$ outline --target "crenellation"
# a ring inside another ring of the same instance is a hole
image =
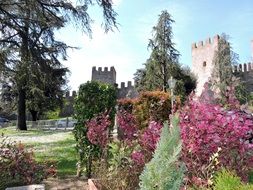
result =
[[[206,45],[213,43],[212,42],[210,37],[206,39],[205,44]]]
[[[247,72],[248,71],[247,68],[247,64],[244,63],[243,66],[243,72]]]
[[[76,97],[77,93],[76,91],[72,91],[72,97]]]
[[[96,71],[96,66],[93,66],[92,68],[92,72],[95,71]]]
[[[121,89],[125,88],[125,82],[121,82],[121,86],[120,87]]]
[[[110,72],[108,68],[109,67],[104,67],[104,69],[101,68],[103,67],[98,67],[98,69],[97,71],[95,66],[95,69],[93,66],[92,71],[92,79],[90,80],[93,80],[107,83],[113,85],[116,83],[116,72],[114,68],[115,67],[110,67]]]
[[[111,73],[112,72],[116,72],[114,67],[112,65],[110,68]]]
[[[252,66],[251,63],[249,63],[247,64],[248,68],[248,71],[251,71],[252,70]]]
[[[192,49],[193,49],[197,48],[196,43],[192,43]]]
[[[213,38],[213,43],[218,43],[218,42],[220,38],[220,36],[219,35],[215,35]]]
[[[199,41],[197,47],[198,48],[205,46],[204,45],[203,41]]]
[[[238,72],[242,72],[243,71],[242,68],[242,64],[239,64],[239,68]]]
[[[131,87],[132,86],[132,82],[130,81],[127,82],[127,87]]]

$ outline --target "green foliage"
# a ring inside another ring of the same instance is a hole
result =
[[[220,97],[222,105],[227,103],[229,98],[228,87],[235,87],[239,84],[239,80],[232,71],[232,66],[237,64],[238,59],[238,55],[235,53],[233,51],[228,40],[230,38],[225,34],[221,34],[223,35],[219,37],[218,45],[218,49],[215,51],[214,56],[213,63],[214,67],[213,69],[211,83],[214,89],[219,92]]]
[[[136,101],[135,100],[133,113],[136,119],[138,128],[143,129],[147,127],[150,121],[156,121],[163,122],[168,119],[168,117],[171,112],[171,98],[170,94],[165,92],[159,91],[155,91],[151,92],[142,92]]]
[[[214,188],[212,189],[217,190],[251,190],[253,189],[253,185],[243,184],[241,181],[240,177],[237,176],[235,172],[229,171],[225,169],[223,169],[217,173],[215,177]]]
[[[98,158],[100,155],[100,149],[98,145],[95,145],[88,141],[87,134],[88,130],[86,124],[86,122],[94,117],[99,114],[107,111],[110,112],[110,119],[113,127],[113,120],[115,112],[116,98],[116,90],[113,86],[101,83],[95,81],[91,81],[81,85],[79,88],[78,95],[75,101],[74,107],[75,113],[74,118],[77,119],[77,123],[73,131],[75,136],[76,142],[77,142],[76,147],[79,154],[79,158],[80,170],[79,174],[84,166],[86,170],[87,177],[91,175],[92,163],[92,159]]]
[[[153,38],[149,42],[148,46],[152,51],[150,57],[145,64],[145,68],[137,70],[135,74],[135,81],[136,87],[138,91],[144,91],[161,90],[166,91],[168,87],[167,82],[171,76],[178,80],[175,90],[176,94],[181,96],[181,100],[185,101],[185,97],[196,87],[196,79],[193,75],[188,68],[182,68],[180,64],[178,63],[179,53],[175,48],[175,44],[172,40],[173,36],[172,29],[172,25],[174,21],[171,16],[167,11],[162,11],[161,15],[160,15],[156,26],[153,27]]]
[[[99,1],[91,0],[81,0],[74,3],[67,0],[49,0],[45,1],[31,0],[24,1],[10,0],[8,2],[5,0],[0,2],[0,63],[0,71],[2,79],[8,79],[8,83],[15,89],[15,98],[18,102],[17,106],[18,110],[18,128],[22,130],[27,130],[26,123],[26,106],[36,119],[37,112],[53,105],[61,98],[63,88],[66,83],[66,74],[68,70],[64,68],[60,61],[67,59],[67,49],[70,48],[66,43],[56,40],[54,33],[68,24],[72,24],[77,27],[81,28],[86,34],[91,35],[91,26],[90,28],[91,19],[87,11],[89,6],[96,4],[102,8],[105,21],[104,25],[105,31],[112,30],[112,26],[116,26],[116,14],[112,7],[112,2],[103,0]]]
[[[238,100],[239,100],[240,104],[244,104],[249,103],[249,105],[252,105],[253,95],[249,92],[244,84],[241,83],[235,87],[235,95]]]
[[[182,184],[185,168],[183,164],[178,160],[180,155],[181,149],[180,130],[178,126],[178,122],[179,122],[178,118],[173,117],[173,127],[169,129],[168,124],[164,124],[162,131],[160,140],[153,156],[152,160],[146,165],[144,170],[140,177],[140,184],[141,190],[154,190],[152,189],[161,190],[178,190]]]
[[[59,108],[53,111],[49,111],[45,113],[45,118],[48,119],[59,119],[60,117],[59,118],[60,110]]]

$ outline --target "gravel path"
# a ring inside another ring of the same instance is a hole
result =
[[[55,134],[46,135],[36,136],[26,136],[28,135],[20,136],[22,135],[17,136],[13,135],[14,136],[9,136],[10,139],[15,141],[18,142],[20,141],[22,143],[49,143],[56,142],[62,140],[63,140],[69,137],[69,134],[73,133],[71,132],[59,132]]]

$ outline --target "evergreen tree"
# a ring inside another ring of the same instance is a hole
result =
[[[179,53],[175,48],[175,45],[172,40],[173,37],[172,28],[173,21],[170,14],[166,11],[162,11],[162,13],[159,17],[157,25],[153,29],[154,34],[152,39],[149,42],[148,46],[151,50],[151,54],[149,59],[144,63],[145,68],[137,70],[135,74],[135,81],[136,87],[138,91],[151,90],[161,90],[166,91],[166,88],[168,88],[167,81],[171,76],[177,80],[175,91],[177,95],[181,95],[183,100],[196,86],[196,81],[195,77],[191,74],[187,68],[182,68],[180,64],[178,63]]]
[[[149,60],[148,60],[146,64],[148,80],[152,81],[153,82],[157,81],[158,84],[162,86],[163,91],[166,91],[168,77],[171,76],[172,67],[175,65],[173,64],[178,62],[179,52],[175,49],[175,45],[172,41],[173,36],[172,27],[172,23],[174,23],[174,20],[172,19],[170,14],[165,10],[166,11],[162,11],[161,15],[159,15],[159,17],[157,25],[153,27],[153,38],[149,41],[149,45],[148,46],[151,50],[151,56]]]
[[[181,149],[180,130],[178,125],[179,119],[174,117],[172,120],[173,124],[173,127],[169,129],[167,122],[163,127],[160,140],[153,156],[150,162],[146,165],[144,170],[140,177],[140,189],[143,190],[154,190],[152,189],[161,190],[178,190],[182,184],[183,179],[184,175],[185,167],[178,159],[179,159]]]
[[[45,95],[47,90],[45,86],[48,82],[52,84],[49,79],[53,80],[58,77],[64,77],[67,70],[61,64],[60,59],[66,59],[66,49],[69,47],[64,43],[55,39],[54,32],[69,23],[73,23],[89,35],[91,34],[90,24],[91,20],[87,12],[88,8],[94,1],[103,8],[103,12],[105,20],[105,30],[107,31],[116,25],[115,17],[116,15],[112,8],[112,2],[105,0],[81,0],[76,2],[76,7],[71,1],[63,0],[2,0],[0,3],[0,67],[1,74],[7,79],[11,79],[16,87],[18,120],[18,128],[22,130],[26,130],[26,102],[28,98],[32,98],[41,92]],[[60,87],[63,80],[57,80]],[[53,72],[54,77],[51,78]],[[54,75],[57,72],[59,74]]]

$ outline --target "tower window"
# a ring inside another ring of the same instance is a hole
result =
[[[203,67],[206,67],[206,61],[203,62]]]

